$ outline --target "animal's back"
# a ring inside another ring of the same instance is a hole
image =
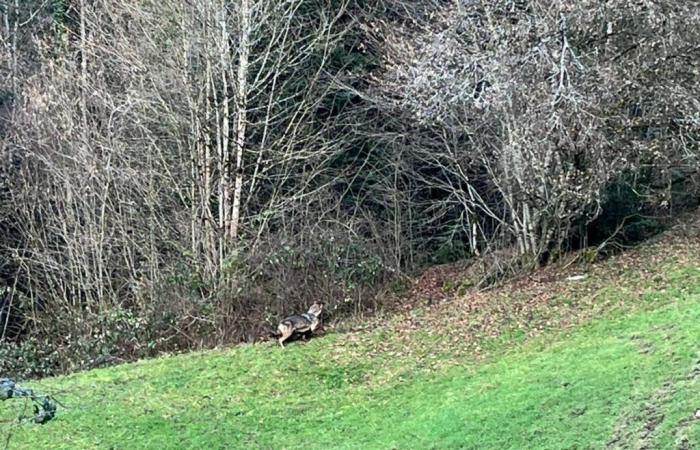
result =
[[[294,331],[303,332],[308,330],[312,328],[315,322],[312,318],[307,315],[292,315],[282,320],[281,325],[291,326]]]

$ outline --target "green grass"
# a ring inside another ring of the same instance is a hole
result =
[[[668,272],[665,285],[641,294],[608,286],[600,293],[609,304],[625,303],[630,306],[609,309],[605,315],[583,325],[546,331],[533,339],[513,331],[485,341],[486,353],[474,358],[452,351],[450,342],[423,328],[399,337],[382,329],[354,334],[330,334],[303,344],[292,344],[283,350],[273,345],[242,346],[229,350],[167,357],[30,383],[29,387],[53,391],[63,404],[55,420],[43,426],[7,422],[18,415],[19,402],[0,403],[0,437],[12,432],[9,449],[336,449],[587,449],[612,448],[685,449],[700,448],[700,421],[692,418],[700,406],[700,271],[694,264]]]

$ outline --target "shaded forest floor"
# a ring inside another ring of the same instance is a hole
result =
[[[51,393],[63,404],[54,420],[42,426],[12,421],[21,413],[21,401],[0,404],[0,437],[9,436],[9,449],[81,449],[376,448],[380,449],[472,448],[477,449],[700,448],[700,217],[696,216],[639,247],[590,265],[567,260],[483,293],[463,290],[459,271],[432,271],[423,276],[423,289],[417,288],[398,313],[329,328],[325,335],[304,343],[293,343],[283,350],[272,343],[167,357],[27,383],[27,387]]]

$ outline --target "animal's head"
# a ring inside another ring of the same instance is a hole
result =
[[[308,314],[312,314],[318,317],[322,312],[323,307],[323,303],[321,302],[316,302],[311,305],[311,306],[308,311]]]

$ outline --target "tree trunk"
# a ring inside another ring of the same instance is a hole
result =
[[[237,77],[238,88],[237,93],[236,150],[235,183],[229,237],[234,240],[238,238],[239,229],[241,197],[243,181],[243,153],[246,139],[247,93],[247,84],[251,25],[250,21],[251,11],[249,0],[241,0],[241,6],[240,10],[241,18],[241,33],[239,51],[239,61]]]

